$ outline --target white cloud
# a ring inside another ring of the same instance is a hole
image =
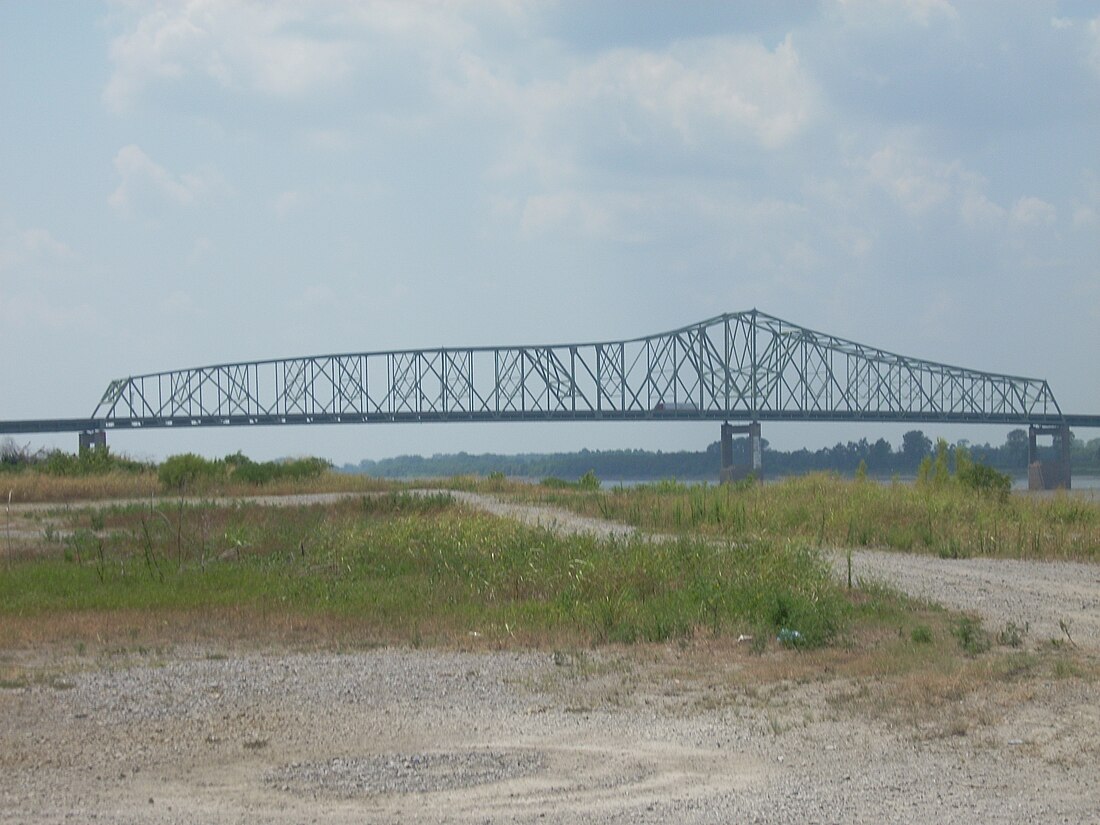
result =
[[[271,207],[274,212],[280,219],[284,219],[299,208],[302,204],[303,200],[301,193],[291,190],[280,193],[272,202]]]
[[[199,79],[224,89],[284,99],[300,100],[341,87],[358,73],[370,76],[372,71],[397,72],[402,84],[419,74],[425,65],[443,77],[453,73],[459,52],[479,33],[465,18],[488,11],[507,21],[525,15],[524,4],[489,0],[478,2],[433,3],[408,0],[314,0],[306,4],[297,0],[187,0],[183,2],[160,2],[152,6],[116,2],[123,31],[111,42],[110,55],[113,71],[102,95],[112,110],[125,111],[148,89],[155,85]],[[376,85],[387,86],[385,77]]]
[[[929,160],[894,146],[886,146],[873,154],[865,163],[871,180],[889,193],[910,213],[921,213],[943,204],[952,196],[956,180],[960,171],[957,164],[946,164]]]
[[[182,290],[173,290],[161,303],[161,307],[164,312],[171,315],[185,315],[191,313],[194,308],[194,302],[192,297],[189,292]]]
[[[325,151],[347,151],[353,144],[353,138],[346,130],[334,129],[313,129],[306,133],[305,140],[311,147]]]
[[[42,228],[30,228],[0,236],[0,273],[34,261],[59,261],[70,260],[76,257],[69,246],[53,237],[49,231]]]
[[[1027,196],[1018,199],[1014,204],[1011,211],[1012,219],[1019,224],[1039,226],[1052,224],[1056,221],[1057,215],[1056,208],[1051,204],[1037,197]]]
[[[102,326],[98,309],[87,303],[71,304],[64,300],[59,300],[36,293],[8,296],[0,295],[0,322],[7,328],[38,332],[44,329],[53,332],[87,332],[100,330]]]
[[[591,237],[609,235],[614,223],[613,207],[605,203],[600,203],[598,198],[575,192],[559,192],[555,193],[534,195],[525,200],[519,224],[525,235],[537,235],[553,231],[567,230],[572,234]]]
[[[887,191],[906,212],[916,215],[929,213],[939,209],[952,209],[965,225],[972,228],[983,227],[996,227],[1002,224],[1009,211],[986,195],[987,181],[980,175],[969,170],[958,160],[947,162],[925,156],[913,141],[903,138],[876,151],[864,163],[870,181],[877,187]],[[1022,210],[1027,211],[1029,205],[1025,204]]]
[[[1087,31],[1089,39],[1089,53],[1088,57],[1089,63],[1096,74],[1100,78],[1100,16],[1091,20],[1087,25]]]
[[[864,25],[880,25],[889,20],[902,20],[927,26],[936,20],[957,20],[959,15],[957,10],[949,0],[835,0],[846,22]]]
[[[1005,209],[994,202],[981,192],[975,191],[969,191],[963,194],[959,207],[959,212],[965,223],[971,226],[996,225],[1002,222],[1006,213]]]
[[[1073,219],[1073,224],[1074,228],[1087,228],[1100,225],[1100,214],[1095,210],[1088,206],[1083,205],[1077,207],[1074,212]]]
[[[781,153],[811,128],[820,111],[818,91],[789,37],[770,50],[757,42],[736,38],[708,38],[684,41],[659,49],[619,49],[569,61],[552,76],[519,83],[481,61],[466,61],[462,87],[451,98],[490,113],[508,139],[489,171],[492,182],[501,188],[520,187],[520,229],[527,235],[566,225],[584,235],[632,239],[638,234],[633,225],[652,210],[639,205],[639,199],[660,198],[656,192],[592,190],[587,182],[603,178],[696,175],[703,168],[722,168],[732,153]]]
[[[651,127],[671,126],[689,147],[717,138],[748,136],[765,147],[776,148],[787,143],[804,129],[814,113],[814,91],[807,75],[801,69],[797,53],[789,36],[772,52],[759,43],[722,39],[699,41],[678,45],[664,52],[629,51],[612,53],[576,74],[573,93],[581,92],[602,103],[625,106],[651,121]]]
[[[254,91],[278,97],[298,97],[340,81],[350,71],[350,46],[339,34],[341,4],[305,4],[293,2],[221,2],[217,0],[190,0],[184,3],[160,3],[137,19],[132,29],[114,39],[109,50],[114,70],[104,92],[104,100],[114,110],[125,110],[150,85],[197,76],[227,88]]]
[[[337,296],[333,289],[324,284],[313,284],[305,288],[294,305],[295,307],[313,309],[330,307],[336,304]]]
[[[182,206],[190,206],[206,195],[221,188],[220,183],[215,176],[190,173],[179,175],[174,174],[154,161],[138,146],[131,144],[120,149],[113,162],[121,179],[118,186],[108,199],[108,203],[114,208],[121,210],[129,209],[146,193],[153,193],[157,198],[165,199]]]

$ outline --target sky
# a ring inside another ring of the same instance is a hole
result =
[[[855,0],[720,2],[470,0],[82,2],[0,2],[0,419],[88,417],[112,378],[231,361],[419,347],[561,343],[635,337],[754,307],[792,322],[898,353],[994,372],[1046,378],[1065,413],[1100,413],[1100,3],[1045,0]],[[412,453],[553,451],[585,448],[703,449],[719,436],[716,423],[349,425],[109,434],[112,449],[145,459],[189,451],[217,457],[240,449],[257,459],[312,453],[340,463]],[[783,450],[882,435],[898,446],[905,427],[765,423],[764,436]],[[1001,443],[1008,428],[922,426],[927,434]],[[31,445],[75,449],[76,434],[18,439]]]

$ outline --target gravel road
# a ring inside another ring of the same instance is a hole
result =
[[[745,679],[738,650],[710,659],[676,648],[587,651],[466,652],[390,649],[345,653],[188,648],[140,653],[6,650],[0,643],[0,665],[39,676],[0,684],[0,823],[53,823],[96,820],[117,823],[587,822],[962,823],[1100,823],[1100,696],[1090,679],[1066,678],[1015,683],[1009,677],[979,697],[964,692],[932,713],[903,719],[866,711],[877,680],[782,680],[763,686]],[[1030,641],[1062,636],[1057,620],[1066,619],[1080,656],[1097,657],[1100,569],[1086,565],[938,559],[861,551],[852,555],[855,576],[885,579],[916,595],[976,612],[990,624],[1028,623]],[[565,513],[461,493],[466,504],[561,530],[630,531]]]

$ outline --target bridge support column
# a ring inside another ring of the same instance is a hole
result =
[[[751,477],[762,482],[762,458],[761,427],[759,422],[752,422],[746,425],[732,425],[727,422],[721,426],[721,456],[720,483],[729,483]],[[747,464],[735,464],[733,453],[733,438],[735,434],[747,435],[749,443],[749,459]]]
[[[1071,464],[1070,460],[1071,436],[1068,425],[1057,425],[1039,426],[1031,425],[1029,429],[1028,462],[1028,490],[1071,489]],[[1036,439],[1041,436],[1052,436],[1055,455],[1051,459],[1041,460]]]
[[[79,452],[92,449],[107,449],[106,432],[103,430],[94,430],[79,432]]]

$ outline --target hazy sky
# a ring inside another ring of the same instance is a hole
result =
[[[752,307],[804,325],[897,352],[992,371],[1047,378],[1065,412],[1100,414],[1100,2],[897,0],[798,2],[350,2],[0,2],[0,419],[87,416],[113,377],[227,361],[412,347],[539,343],[633,337]],[[114,448],[139,456],[244,451],[258,458],[313,452],[341,462],[413,452],[510,452],[589,448],[701,449],[718,437],[717,424],[356,426],[111,434]],[[860,435],[853,427],[766,424],[764,435],[779,447],[820,446]],[[936,429],[925,432],[1000,442],[1007,428]],[[75,448],[76,435],[22,440]],[[865,431],[900,441],[899,427]]]

